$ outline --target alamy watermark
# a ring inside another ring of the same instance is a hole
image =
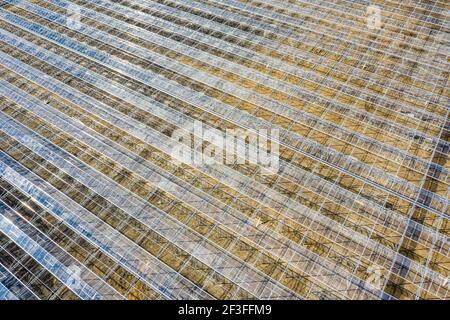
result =
[[[66,24],[69,29],[75,30],[77,31],[81,29],[81,10],[80,6],[73,4],[69,4],[67,7],[67,17]]]
[[[199,121],[194,121],[188,128],[178,129],[172,133],[173,144],[171,146],[171,155],[174,160],[189,165],[212,165],[217,163],[222,164],[255,164],[262,168],[262,174],[274,174],[278,172],[279,166],[279,129],[262,129],[253,131],[241,129],[227,129],[223,131],[214,128],[206,127]]]
[[[67,280],[67,285],[71,288],[75,290],[80,290],[82,287],[81,268],[76,265],[72,265],[67,268],[69,275],[69,276]]]
[[[371,30],[380,30],[382,25],[382,22],[381,9],[379,6],[375,5],[372,5],[368,6],[366,11],[367,21],[367,27]]]
[[[385,280],[385,276],[384,273],[383,268],[379,266],[374,264],[374,265],[369,266],[366,271],[368,275],[366,282],[370,284],[375,288],[382,291]]]

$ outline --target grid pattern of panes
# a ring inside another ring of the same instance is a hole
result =
[[[387,0],[360,1],[348,0],[6,0],[0,1],[0,299],[449,299],[449,145],[450,5],[447,1]],[[188,128],[196,120],[205,128],[246,130],[258,135],[261,129],[278,129],[281,135],[270,142],[279,144],[279,170],[268,175],[260,165],[241,161],[187,164],[172,160],[173,147],[183,143],[172,138],[177,129]],[[381,28],[368,27],[367,7],[380,8]]]

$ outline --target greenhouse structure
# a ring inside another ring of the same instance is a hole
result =
[[[0,0],[0,300],[92,299],[173,300],[245,299],[284,300],[446,300],[450,298],[450,222],[450,140],[450,1],[440,0]]]

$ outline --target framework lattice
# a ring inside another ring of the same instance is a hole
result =
[[[8,0],[0,1],[0,299],[448,299],[449,257],[449,69],[449,1],[389,0],[360,1],[276,0]],[[174,130],[187,127],[197,119],[205,128],[249,130],[279,129],[280,163],[277,174],[263,174],[261,166],[249,163],[182,164],[171,159]],[[367,8],[372,5],[381,10],[381,29],[368,27]]]

